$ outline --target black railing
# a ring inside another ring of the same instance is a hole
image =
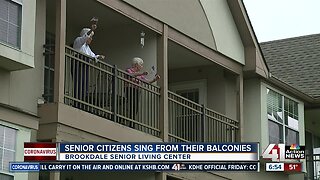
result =
[[[55,48],[54,44],[47,44],[45,45],[44,46],[44,52],[43,54],[45,58],[44,67],[44,94],[42,95],[45,101],[48,102],[53,102],[54,83],[54,68]]]
[[[307,173],[305,177],[306,180],[320,180],[320,154],[311,154],[306,156],[306,163]]]
[[[65,47],[65,74],[64,97],[64,103],[68,105],[127,126],[158,137],[160,136],[159,102],[160,96],[160,88],[135,78],[124,71],[116,67],[101,61],[96,62],[95,59],[79,52],[68,46]],[[169,123],[169,141],[176,142],[198,141],[201,142],[235,142],[237,138],[239,130],[239,122],[216,112],[202,105],[196,103],[174,93],[169,91],[169,103],[168,105],[169,115],[168,119]],[[50,49],[46,49],[46,56],[54,56],[54,51],[51,51],[52,47],[50,45]],[[54,93],[50,91],[49,96],[48,102],[52,102]],[[53,78],[48,79],[53,88]]]
[[[65,104],[72,106],[127,126],[156,136],[160,136],[159,123],[159,109],[160,87],[142,81],[117,68],[101,61],[96,62],[95,59],[85,55],[75,50],[70,47],[66,46],[65,61]]]
[[[203,105],[198,104],[183,97],[174,93],[169,91],[169,140],[175,142],[189,142],[187,141],[196,142],[198,141],[203,142],[236,142],[237,137],[239,129],[238,125],[238,121],[234,120],[212,110],[208,108]]]

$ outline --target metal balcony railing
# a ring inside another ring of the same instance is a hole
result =
[[[48,44],[44,45],[44,51],[43,55],[45,56],[44,69],[44,92],[43,97],[46,102],[53,102],[54,80],[53,82],[54,74],[54,64],[55,52],[54,48],[55,48],[54,44]]]
[[[64,94],[65,104],[75,107],[96,115],[112,120],[116,122],[130,127],[150,134],[156,136],[160,136],[159,123],[159,108],[160,88],[151,84],[139,80],[128,74],[124,71],[101,61],[97,62],[92,58],[75,50],[70,47],[66,46],[65,53],[65,92]]]
[[[320,180],[320,154],[311,154],[306,156],[306,163],[307,173],[305,177],[306,180]]]
[[[216,112],[208,108],[203,105],[198,104],[183,97],[174,93],[169,91],[168,98],[169,96],[169,140],[175,142],[198,142],[235,142],[238,134],[239,128],[238,126],[239,122]]]
[[[160,138],[160,87],[141,81],[128,74],[124,71],[116,67],[101,61],[97,62],[92,58],[75,50],[67,45],[65,48],[65,73],[64,96],[64,103],[68,105],[127,126]],[[216,112],[202,105],[196,103],[174,93],[169,91],[169,104],[168,108],[169,112],[169,141],[174,142],[203,141],[208,142],[235,142],[239,132],[238,121],[234,120]],[[44,83],[51,84],[50,89],[53,89],[53,78],[47,78]],[[54,56],[54,52],[50,51],[50,53],[46,53],[46,58],[52,60]],[[53,96],[51,91],[50,97],[46,102],[52,102]],[[55,48],[50,47],[51,50]]]

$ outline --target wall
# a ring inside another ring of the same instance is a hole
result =
[[[319,118],[320,110],[319,108],[315,108],[317,109],[307,109],[305,112],[305,126],[306,130],[307,130],[318,136],[320,136],[320,130],[319,132],[320,127],[320,123],[318,119]]]
[[[4,57],[19,63],[14,63],[14,65],[18,65],[20,67],[13,67],[9,64],[3,65],[10,69],[17,69],[21,68],[34,67],[34,47],[35,35],[35,31],[36,1],[23,1],[22,10],[21,33],[21,49],[17,49],[3,43],[0,43],[0,64],[1,66],[4,61]]]
[[[146,71],[150,72],[152,66],[157,66],[156,60],[157,56],[157,35],[147,29],[136,24],[132,24],[128,25],[124,25],[120,27],[116,27],[111,30],[104,30],[104,32],[98,33],[93,37],[97,40],[92,47],[98,52],[106,55],[106,62],[110,64],[117,65],[119,68],[124,70],[131,67],[133,57],[141,57],[144,61],[144,67],[142,71]],[[140,44],[140,34],[142,31],[145,32],[145,44],[143,48]]]
[[[19,162],[23,162],[24,160],[24,151],[23,153],[24,142],[29,142],[34,141],[36,140],[31,138],[32,134],[32,130],[16,125],[9,123],[5,122],[0,119],[0,125],[9,127],[17,130],[16,139],[16,148],[15,157],[15,161]],[[28,179],[28,173],[15,173],[14,175],[14,179],[17,180],[23,180]]]
[[[261,102],[260,106],[261,110],[260,118],[261,122],[261,133],[260,149],[261,151],[259,152],[263,152],[265,148],[269,145],[269,132],[268,127],[267,110],[267,85],[263,83],[260,83],[260,98]]]
[[[230,74],[224,73],[225,75],[225,80],[226,90],[225,88],[226,93],[225,100],[225,104],[226,114],[229,115],[230,118],[237,119],[237,103],[235,103],[237,98],[238,98],[237,92],[238,92],[236,84],[236,78],[235,76]]]
[[[213,36],[207,19],[205,14],[199,1],[191,0],[163,0],[159,1],[141,0],[124,0],[124,1],[157,19],[180,31],[189,36],[201,42],[207,46],[215,49],[215,44]]]
[[[244,52],[244,48],[238,31],[231,13],[226,0],[201,0],[197,1],[193,0],[177,0],[173,1],[169,0],[156,1],[142,0],[124,0],[128,3],[165,23],[202,43],[207,46],[220,52],[232,58],[236,61],[242,64],[245,64]]]
[[[10,72],[2,69],[0,69],[0,80],[1,84],[0,89],[0,102],[4,103],[5,104],[9,104],[9,100],[10,98],[9,94],[10,88]]]
[[[234,88],[235,86],[235,82],[232,83],[231,79],[226,78],[223,69],[215,66],[208,66],[204,67],[196,67],[179,69],[171,70],[169,72],[169,88],[171,83],[186,81],[190,81],[203,79],[207,79],[207,105],[209,108],[226,115],[232,118],[236,118],[236,99],[232,97],[236,97],[236,92]]]
[[[100,25],[96,31],[92,42],[90,46],[92,51],[96,54],[101,54],[106,56],[105,62],[113,65],[117,65],[117,67],[124,70],[131,67],[132,57],[141,57],[144,61],[144,69],[141,71],[146,71],[150,72],[151,67],[157,65],[156,61],[157,49],[157,34],[151,31],[144,27],[132,22],[128,24],[123,24],[120,26],[116,26],[110,27],[107,25]],[[73,43],[74,39],[78,36],[80,31],[81,31],[82,27],[73,27],[72,25],[68,25],[67,31],[66,44],[69,45]],[[145,44],[143,48],[140,44],[140,33],[143,31],[145,34]],[[151,78],[150,76],[147,77]]]
[[[261,140],[261,127],[262,129],[261,122],[261,97],[260,86],[260,80],[258,79],[245,79],[247,80],[244,80],[243,88],[244,86],[243,103],[244,101],[243,108],[244,122],[243,126],[244,142],[260,142]]]
[[[226,0],[200,0],[201,4],[202,5],[211,28],[211,30],[215,39],[217,50],[223,54],[232,58],[236,61],[242,64],[245,64],[244,51],[244,47],[235,23],[229,8]]]
[[[45,28],[45,24],[44,20],[45,16],[44,1],[37,1],[37,22],[36,29],[32,28],[32,22],[27,28],[30,35],[28,38],[32,37],[34,39],[32,41],[26,42],[22,38],[22,43],[25,47],[27,43],[29,52],[32,50],[32,54],[35,54],[34,62],[35,68],[25,70],[15,71],[11,72],[0,69],[0,75],[1,73],[0,81],[2,85],[0,87],[0,102],[6,104],[17,107],[30,112],[37,114],[37,99],[42,97],[43,91],[43,62],[44,64],[43,49]],[[35,32],[30,34],[29,29],[29,26]],[[34,33],[38,34],[35,38],[33,35]]]

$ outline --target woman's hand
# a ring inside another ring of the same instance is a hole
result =
[[[159,80],[160,79],[160,75],[157,74],[155,77],[155,81]]]
[[[101,60],[105,59],[105,56],[103,55],[98,55],[98,59],[102,59]]]

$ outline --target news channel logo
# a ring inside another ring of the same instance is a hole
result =
[[[175,163],[177,164],[173,164],[172,169],[176,171],[182,170],[186,170],[186,165],[182,163]]]
[[[289,146],[287,146],[284,144],[269,144],[267,148],[265,150],[262,155],[264,159],[270,159],[274,162],[283,162],[287,160],[285,159],[305,159],[305,146],[301,146],[297,144],[293,144]]]

